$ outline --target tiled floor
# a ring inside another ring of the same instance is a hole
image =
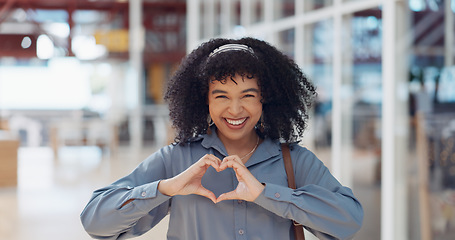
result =
[[[106,185],[129,172],[149,154],[154,151],[153,147],[144,150],[144,154],[133,154],[126,148],[120,149],[116,157],[110,158],[104,154],[97,147],[71,147],[61,148],[58,159],[55,159],[51,149],[46,147],[38,148],[20,148],[19,153],[18,171],[19,179],[18,188],[0,188],[0,240],[52,240],[56,239],[75,240],[90,239],[81,226],[79,215],[95,189]],[[364,226],[355,239],[379,240],[380,203],[379,186],[372,183],[371,174],[365,174],[372,165],[370,160],[366,159],[360,164],[356,164],[355,177],[355,191],[357,196],[364,205],[365,213]],[[166,226],[167,218],[155,228],[143,236],[135,239],[165,239]]]

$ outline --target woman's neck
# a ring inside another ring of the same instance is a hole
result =
[[[260,139],[258,135],[253,131],[249,136],[242,139],[236,140],[228,139],[222,136],[218,136],[223,143],[226,149],[228,155],[236,155],[240,157],[244,162],[246,162],[255,150],[260,143]]]

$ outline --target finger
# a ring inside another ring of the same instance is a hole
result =
[[[237,157],[239,159],[237,155],[230,155],[232,156],[228,156],[223,159],[220,165],[220,169],[224,170],[229,167],[230,168],[232,168],[235,161],[236,162]]]
[[[206,157],[213,160],[217,162],[221,162],[221,160],[219,158],[212,154],[206,154],[205,157]]]
[[[212,166],[218,173],[220,170],[221,160],[220,160],[214,159],[216,160],[211,160],[205,164],[208,164],[206,165]]]
[[[234,161],[240,163],[242,163],[243,165],[243,163],[238,155],[232,155],[225,157],[223,160],[223,162],[228,161]]]
[[[247,185],[255,184],[259,182],[256,177],[252,174],[244,164],[229,160],[225,164],[224,161],[220,167],[223,170],[228,167],[233,169],[235,173],[235,175],[238,181],[245,181]]]
[[[225,158],[221,164],[220,167],[220,169],[224,170],[227,168],[232,168],[236,171],[239,169],[246,168],[243,162],[239,161],[238,157],[234,156],[230,156]]]
[[[239,198],[236,192],[235,191],[231,191],[231,192],[224,193],[219,196],[216,200],[216,203],[226,200],[230,200],[239,199]]]
[[[211,154],[206,154],[205,156],[200,159],[201,167],[204,167],[211,166],[215,168],[215,170],[219,171],[219,167],[221,163],[221,160],[215,156]]]
[[[216,202],[216,197],[214,193],[207,189],[203,187],[201,187],[195,194],[209,198],[212,202],[216,203],[217,201]]]

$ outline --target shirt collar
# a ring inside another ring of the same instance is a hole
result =
[[[203,138],[201,143],[204,148],[208,149],[212,148],[216,150],[225,156],[227,156],[227,152],[223,144],[216,134],[216,127],[212,126],[211,129],[211,134],[205,134],[201,136]]]
[[[270,138],[266,138],[258,147],[250,158],[245,165],[248,167],[253,165],[264,161],[281,154],[281,148],[280,144],[278,140],[271,140]],[[216,128],[212,126],[211,130],[211,134],[205,134],[201,136],[203,138],[201,143],[204,148],[208,149],[212,148],[214,149],[224,156],[227,156],[227,152],[223,144],[216,134]]]

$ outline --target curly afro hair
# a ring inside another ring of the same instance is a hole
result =
[[[294,61],[266,42],[252,38],[244,38],[240,39],[213,39],[203,44],[186,56],[177,70],[168,83],[165,99],[169,105],[170,117],[176,130],[175,142],[182,144],[199,135],[206,133],[209,126],[207,120],[209,109],[207,102],[209,83],[212,79],[224,82],[236,74],[244,76],[257,78],[263,100],[262,130],[257,133],[264,138],[278,139],[283,142],[291,143],[300,141],[307,124],[309,116],[308,111],[312,104],[316,95],[315,87],[307,78]],[[241,44],[246,45],[252,49],[254,53],[245,50],[227,51],[209,56],[216,48],[228,44]]]

